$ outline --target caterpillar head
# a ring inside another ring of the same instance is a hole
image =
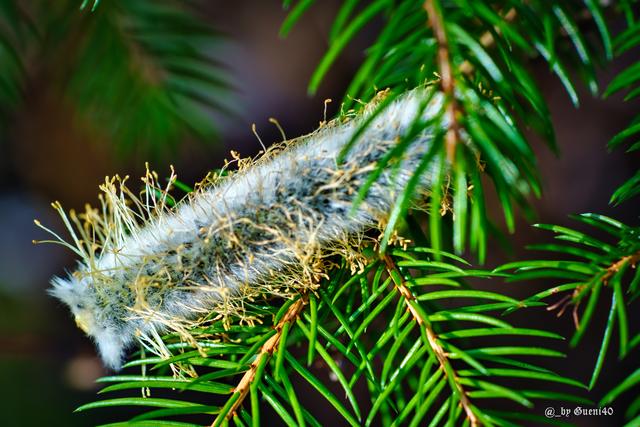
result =
[[[128,341],[126,335],[122,333],[115,322],[100,308],[94,291],[87,279],[79,279],[71,275],[68,279],[57,277],[52,279],[52,287],[48,292],[66,304],[74,316],[77,326],[93,339],[97,345],[104,364],[111,369],[117,370],[121,367],[125,349]]]

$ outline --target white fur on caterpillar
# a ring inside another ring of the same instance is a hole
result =
[[[68,244],[82,259],[76,271],[67,278],[53,278],[51,293],[69,306],[79,327],[95,340],[105,364],[115,370],[121,366],[126,349],[137,341],[159,354],[169,356],[159,335],[172,329],[186,337],[188,328],[241,306],[243,300],[266,292],[276,295],[285,295],[316,282],[322,271],[321,260],[335,247],[376,224],[387,216],[400,190],[404,188],[416,167],[432,143],[434,129],[423,130],[414,139],[401,160],[379,177],[357,209],[352,212],[354,198],[374,166],[400,139],[417,118],[428,119],[442,112],[443,96],[419,87],[395,99],[375,117],[338,165],[336,158],[380,101],[375,101],[356,117],[323,125],[319,130],[289,143],[281,153],[263,158],[216,184],[202,186],[173,208],[166,207],[166,191],[157,192],[156,178],[148,173],[146,178],[147,192],[141,197],[131,194],[122,180],[108,179],[102,187],[102,210],[89,209],[82,215],[65,215],[60,206],[56,205],[72,235],[74,245]],[[432,178],[428,171],[421,179],[420,189],[427,191]],[[431,100],[423,110],[427,96]]]

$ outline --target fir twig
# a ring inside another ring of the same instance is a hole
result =
[[[440,344],[436,335],[428,319],[417,306],[417,300],[405,283],[393,259],[388,254],[383,254],[382,258],[385,263],[387,271],[404,300],[410,312],[418,324],[425,329],[427,339],[432,351],[435,355],[444,373],[449,379],[451,384],[455,386],[461,404],[472,427],[478,426],[479,422],[474,412],[470,401],[463,386],[455,374],[445,351]]]
[[[277,332],[264,343],[256,357],[235,388],[234,393],[238,393],[239,397],[234,400],[232,405],[229,410],[219,414],[210,426],[215,427],[221,425],[224,418],[228,420],[232,419],[243,402],[246,397],[255,378],[259,366],[268,362],[271,358],[278,347],[284,330],[285,324],[293,324],[297,319],[307,302],[307,295],[303,295],[290,306],[282,318],[274,328]]]
[[[438,46],[438,67],[440,74],[440,84],[443,92],[447,97],[446,115],[448,119],[448,127],[445,138],[447,158],[450,163],[454,164],[456,147],[460,139],[460,126],[457,119],[457,115],[459,111],[454,92],[455,88],[455,80],[449,52],[449,46],[444,22],[439,5],[436,0],[425,0],[424,7],[428,15],[428,21],[434,33]]]
[[[613,275],[614,276],[623,267],[628,264],[635,267],[640,260],[640,250],[636,252],[622,257],[617,261],[612,264],[607,268],[602,280],[606,286]]]

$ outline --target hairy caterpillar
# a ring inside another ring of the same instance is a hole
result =
[[[148,190],[139,197],[131,193],[120,178],[108,179],[102,187],[102,210],[88,208],[84,214],[65,214],[59,204],[55,204],[72,236],[73,244],[68,244],[81,258],[78,269],[67,278],[53,278],[50,293],[68,305],[79,327],[95,340],[105,365],[116,370],[121,366],[126,349],[137,341],[158,354],[168,355],[159,335],[171,329],[188,338],[187,328],[239,309],[244,299],[263,293],[286,295],[317,283],[327,255],[386,218],[399,192],[405,186],[432,143],[435,131],[429,127],[418,132],[401,159],[382,173],[357,209],[352,209],[356,193],[379,160],[406,135],[415,119],[430,120],[441,112],[444,96],[430,88],[418,88],[403,94],[379,109],[381,95],[354,118],[330,121],[311,134],[289,142],[281,152],[265,156],[218,183],[201,186],[173,208],[167,207],[165,190],[157,192],[157,178],[148,172],[145,182]],[[421,178],[419,189],[426,192],[433,178],[428,170]],[[351,140],[352,145],[338,164],[338,156]]]

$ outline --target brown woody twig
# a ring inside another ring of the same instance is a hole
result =
[[[275,327],[276,333],[263,344],[255,359],[247,370],[234,390],[234,393],[240,393],[240,395],[233,404],[227,413],[226,418],[231,419],[243,402],[250,389],[250,387],[255,378],[256,372],[258,367],[261,363],[263,358],[270,359],[278,347],[281,338],[284,325],[295,321],[306,304],[306,296],[303,296],[293,303]],[[221,420],[217,417],[210,426],[212,427],[218,425]]]
[[[445,351],[442,347],[429,321],[414,306],[416,299],[405,283],[393,259],[388,254],[383,254],[382,258],[386,266],[387,271],[393,280],[396,287],[404,299],[407,306],[417,323],[425,328],[426,333],[429,344],[439,363],[445,375],[453,371],[450,366],[450,362]],[[460,398],[460,402],[469,420],[472,427],[480,426],[478,418],[473,411],[471,403],[464,389],[454,374],[454,378],[449,378],[456,387]]]

